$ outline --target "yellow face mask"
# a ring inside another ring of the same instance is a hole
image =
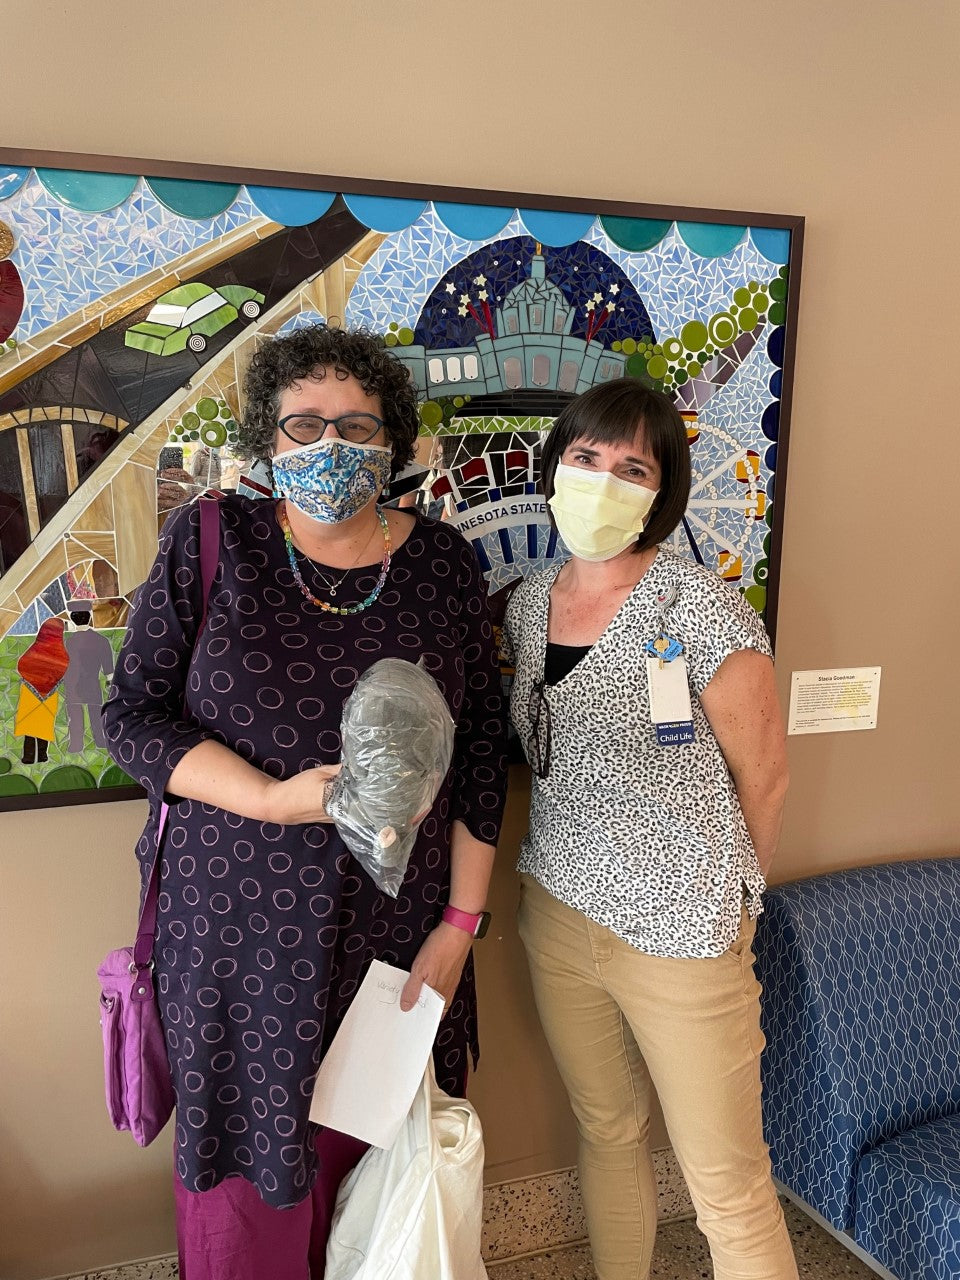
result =
[[[549,503],[561,536],[571,553],[581,559],[593,562],[608,560],[626,550],[642,532],[658,491],[623,480],[608,472],[595,472],[559,463],[554,478],[554,494]]]

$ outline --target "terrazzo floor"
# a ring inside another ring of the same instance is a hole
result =
[[[800,1280],[877,1280],[874,1272],[792,1205],[784,1203],[784,1211],[797,1257]],[[659,1225],[651,1280],[710,1280],[713,1274],[705,1242],[692,1220],[664,1222]],[[596,1280],[587,1245],[581,1244],[555,1249],[529,1257],[488,1264],[489,1280]],[[69,1280],[177,1280],[176,1262],[172,1260],[159,1262],[144,1262],[104,1272],[92,1272]]]
[[[850,1253],[837,1241],[793,1206],[785,1203],[784,1210],[797,1258],[800,1280],[877,1280],[875,1273]],[[710,1280],[713,1274],[706,1243],[692,1220],[661,1223],[658,1228],[657,1241],[650,1280]],[[490,1280],[595,1280],[588,1245],[570,1246],[529,1257],[487,1265]]]

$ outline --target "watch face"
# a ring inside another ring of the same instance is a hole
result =
[[[491,913],[487,911],[482,911],[480,916],[474,936],[477,939],[481,939],[486,936],[489,926],[491,918]]]

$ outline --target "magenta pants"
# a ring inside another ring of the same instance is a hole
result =
[[[266,1205],[253,1185],[239,1177],[228,1178],[209,1191],[199,1193],[188,1191],[175,1171],[174,1184],[180,1280],[293,1280],[323,1280],[326,1248],[339,1185],[368,1148],[360,1139],[324,1128],[315,1140],[320,1170],[311,1194],[292,1208],[280,1209]]]

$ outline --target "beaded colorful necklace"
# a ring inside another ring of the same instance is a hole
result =
[[[377,512],[384,540],[384,553],[378,580],[372,592],[359,604],[347,607],[334,606],[314,596],[306,585],[298,567],[292,535],[284,503],[279,510],[278,515],[286,546],[290,567],[300,591],[309,602],[320,609],[340,615],[352,615],[367,609],[377,600],[384,586],[390,568],[392,549],[389,528],[386,517],[382,509],[378,507]]]

